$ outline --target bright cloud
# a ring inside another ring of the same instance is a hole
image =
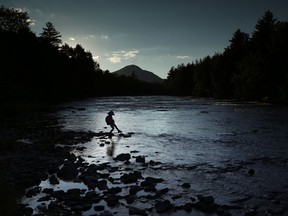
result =
[[[191,57],[189,56],[178,56],[175,58],[180,59],[187,59]]]
[[[27,22],[28,22],[30,26],[35,26],[36,21],[31,19],[28,19]]]
[[[100,35],[101,39],[109,39],[108,35],[101,35],[101,37]]]
[[[107,59],[108,60],[112,63],[119,63],[123,61],[121,60],[129,60],[127,59],[135,58],[139,52],[138,50],[131,50],[129,51],[118,51],[113,53],[112,56]]]
[[[134,58],[139,52],[138,50],[131,50],[133,51],[128,51],[124,53],[123,57],[126,59]]]
[[[112,63],[118,63],[122,62],[122,58],[120,56],[114,55],[111,57],[107,59]]]
[[[85,39],[89,40],[90,39],[95,39],[96,38],[95,35],[92,35],[90,34],[85,36],[84,35]]]
[[[94,57],[92,57],[94,61],[95,59],[95,61],[99,59],[99,56],[93,56]]]

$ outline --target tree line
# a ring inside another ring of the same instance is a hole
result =
[[[74,48],[62,43],[60,31],[59,33],[51,22],[47,22],[39,37],[32,32],[30,28],[31,21],[27,13],[18,9],[1,6],[0,11],[0,70],[0,101],[19,101],[23,100],[27,101],[60,101],[64,99],[71,99],[87,97],[115,95],[133,95],[160,94],[161,89],[160,85],[142,82],[133,77],[116,76],[108,71],[103,71],[98,63],[94,60],[90,51],[87,51],[79,44]]]
[[[166,87],[170,94],[179,95],[190,95],[200,97],[207,97],[233,99],[247,101],[249,100],[279,103],[288,103],[288,25],[288,21],[279,21],[273,17],[272,12],[266,11],[264,15],[259,19],[256,25],[251,37],[247,33],[243,32],[239,29],[234,33],[231,40],[229,40],[230,44],[222,53],[217,53],[211,57],[209,56],[191,63],[178,65],[177,67],[172,67],[168,74]]]
[[[275,19],[270,11],[266,11],[264,15],[259,19],[251,36],[239,29],[232,36],[229,46],[225,48],[223,53],[219,53],[187,64],[183,64],[171,68],[166,81],[161,84],[153,84],[140,81],[133,76],[127,77],[114,75],[108,71],[103,71],[100,66],[93,58],[91,52],[87,51],[78,43],[74,48],[62,43],[61,34],[55,28],[51,22],[47,22],[39,36],[32,32],[30,28],[31,21],[27,12],[12,8],[0,6],[0,101],[60,101],[64,99],[71,99],[87,97],[119,95],[156,95],[162,94],[220,98],[222,99],[251,100],[280,103],[288,103],[288,22]]]

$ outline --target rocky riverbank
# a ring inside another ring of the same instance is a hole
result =
[[[83,157],[70,153],[77,148],[80,152],[83,148],[77,144],[88,142],[95,138],[100,140],[99,147],[104,148],[112,145],[111,140],[106,133],[101,132],[97,133],[89,131],[63,131],[56,118],[46,113],[34,115],[5,118],[1,124],[1,155],[0,159],[1,165],[1,192],[1,212],[5,215],[162,215],[188,215],[192,212],[197,215],[209,214],[214,215],[287,215],[288,196],[282,193],[272,194],[266,198],[272,206],[266,208],[257,206],[247,205],[254,197],[248,196],[229,203],[218,203],[217,199],[209,194],[191,194],[191,182],[179,182],[177,188],[166,183],[170,180],[156,173],[170,168],[160,162],[151,160],[140,152],[130,151],[114,156],[113,161],[104,163],[96,158],[94,163],[88,163]],[[242,162],[216,171],[223,173],[232,173],[241,170],[246,164]],[[59,186],[63,182],[74,183],[82,187],[71,187],[64,189]],[[188,172],[193,172],[198,166],[194,166],[178,168]],[[23,198],[27,200],[34,199],[34,206],[29,205],[19,201]],[[253,168],[247,171],[247,177],[255,175]],[[129,139],[133,133],[119,135]],[[50,187],[44,187],[40,182],[46,182]],[[269,159],[262,158],[263,162],[269,162]],[[284,165],[288,161],[283,161]]]

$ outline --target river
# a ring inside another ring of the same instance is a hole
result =
[[[152,161],[161,162],[157,168],[142,167],[134,161],[128,166],[135,170],[141,170],[142,176],[152,176],[166,180],[156,189],[169,188],[169,192],[164,196],[176,206],[199,195],[212,196],[217,204],[226,205],[240,205],[242,209],[231,209],[231,215],[241,215],[248,211],[257,211],[264,214],[280,214],[288,203],[288,111],[287,107],[255,103],[239,103],[231,101],[225,101],[202,99],[197,99],[186,97],[151,96],[134,97],[110,97],[96,98],[58,105],[65,108],[60,110],[56,114],[62,125],[64,130],[103,132],[107,132],[111,129],[106,125],[105,120],[108,111],[113,110],[116,124],[125,134],[133,134],[127,138],[115,135],[110,139],[102,139],[95,137],[92,141],[76,145],[72,152],[90,164],[94,164],[107,162],[119,166],[123,166],[123,162],[118,162],[113,159],[118,155],[124,153],[129,153],[133,156],[144,156],[146,162]],[[82,183],[66,183],[62,181],[56,188],[61,189],[68,189],[73,187],[86,188]],[[146,202],[137,201],[134,206],[148,209],[153,201]],[[119,212],[115,215],[125,215],[128,211],[123,207],[109,209],[113,212]],[[185,215],[186,213],[175,211],[167,215]],[[45,187],[53,187],[47,182],[42,182],[40,186]],[[182,183],[190,183],[190,188],[181,188]],[[95,213],[93,209],[86,211],[85,215],[91,215]],[[199,210],[193,215],[206,215]],[[115,179],[120,176],[120,172],[114,174]],[[26,203],[32,204],[33,200],[29,199]],[[155,211],[152,215],[158,215]],[[66,143],[58,143],[62,145]]]

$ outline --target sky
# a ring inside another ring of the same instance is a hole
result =
[[[278,21],[288,21],[288,0],[282,0],[0,0],[0,5],[22,9],[26,11],[32,21],[31,29],[38,37],[48,21],[52,23],[61,36],[62,42],[74,47],[79,44],[87,51],[91,52],[95,61],[100,64],[100,68],[112,72],[132,64],[136,65],[145,70],[151,71],[162,78],[166,78],[171,67],[176,67],[182,63],[186,64],[202,59],[207,56],[212,56],[217,53],[222,53],[229,44],[234,32],[238,29],[251,35],[258,20],[262,18],[266,11],[270,10]]]

